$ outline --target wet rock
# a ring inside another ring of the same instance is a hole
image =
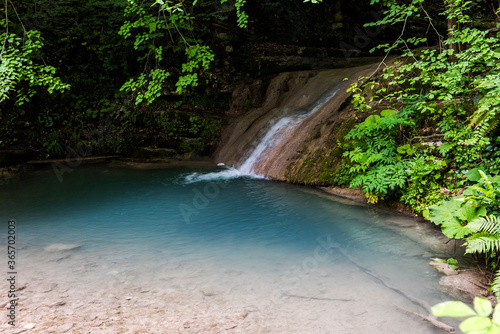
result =
[[[204,290],[200,290],[200,292],[204,295],[202,296],[209,297],[214,296],[217,294],[214,292],[209,290],[205,291]]]
[[[486,297],[491,294],[487,291],[488,285],[485,281],[484,275],[482,275],[478,272],[468,271],[460,272],[456,275],[441,277],[439,284],[442,291],[450,295],[454,298],[462,301],[471,302],[476,296]]]
[[[429,265],[436,269],[437,271],[442,273],[448,276],[457,275],[458,271],[452,268],[446,262],[442,262],[444,261],[440,259],[435,258],[437,259],[432,259]]]
[[[56,244],[52,244],[46,247],[45,248],[44,250],[48,252],[53,252],[64,251],[75,250],[81,247],[81,245],[74,244],[70,244],[54,243]]]
[[[361,190],[357,189],[348,188],[336,187],[321,187],[319,188],[329,193],[338,196],[350,199],[357,202],[365,203],[367,202],[366,198]]]

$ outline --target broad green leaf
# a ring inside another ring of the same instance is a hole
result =
[[[429,208],[429,219],[433,222],[438,225],[445,223],[453,219],[459,209],[460,210],[462,203],[454,200],[444,201],[439,205],[431,206]]]
[[[432,314],[437,317],[460,317],[477,316],[476,312],[466,304],[460,301],[447,301],[434,305],[431,309]]]
[[[390,116],[395,114],[395,111],[391,109],[386,109],[382,111],[381,112],[381,116],[384,117]]]
[[[465,333],[473,332],[475,333],[488,330],[491,326],[492,324],[490,319],[486,317],[477,316],[473,316],[463,321],[459,326],[460,330],[464,332]]]
[[[469,233],[469,231],[466,227],[462,225],[461,221],[459,220],[455,217],[452,218],[442,224],[442,230],[443,234],[449,238],[455,238],[459,239],[464,237],[465,235]]]
[[[376,115],[371,115],[367,117],[363,123],[367,126],[369,125],[378,123],[379,119],[380,121],[380,116]]]
[[[493,310],[492,306],[490,301],[484,298],[480,297],[475,297],[473,302],[475,311],[477,312],[479,316],[486,317],[490,315]]]
[[[407,145],[406,143],[405,145],[397,147],[397,152],[401,154],[406,153],[406,152],[409,147],[408,143]]]
[[[486,333],[491,334],[500,334],[500,327],[496,326],[498,327],[493,327]]]
[[[479,170],[478,168],[474,168],[470,170],[465,174],[465,175],[469,181],[477,182],[478,181],[481,179],[481,174],[480,176]]]
[[[494,324],[496,324],[500,326],[500,306],[497,304],[494,310],[492,318]]]
[[[455,215],[461,220],[470,222],[477,218],[481,217],[486,216],[486,208],[484,207],[473,207],[471,203],[469,202],[467,203],[466,203],[457,211]]]

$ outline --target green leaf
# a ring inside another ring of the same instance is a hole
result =
[[[457,211],[455,215],[461,220],[470,222],[477,218],[486,216],[486,208],[484,207],[473,207],[471,203],[469,202],[467,203],[466,203]]]
[[[429,219],[436,224],[440,225],[447,222],[451,220],[455,217],[457,211],[460,210],[462,203],[454,200],[444,201],[439,205],[437,206],[429,206]]]
[[[490,301],[484,298],[480,297],[475,297],[473,302],[475,311],[476,311],[478,315],[483,317],[487,317],[491,314],[493,310],[492,305]]]
[[[390,116],[395,114],[396,112],[394,110],[390,109],[386,109],[382,111],[381,112],[381,116],[384,117]]]
[[[397,152],[401,154],[402,154],[406,153],[409,148],[410,150],[410,145],[408,144],[407,144],[397,147]]]
[[[448,221],[442,224],[442,230],[443,234],[449,238],[463,238],[467,233],[468,235],[468,229],[464,226],[462,224],[460,220],[458,220],[455,216]]]
[[[437,317],[458,317],[477,316],[476,312],[469,307],[469,306],[464,303],[460,301],[446,301],[448,302],[443,302],[433,306],[431,309],[432,314]]]
[[[367,126],[373,124],[377,124],[379,122],[380,118],[380,116],[376,115],[371,115],[367,117],[363,123]]]
[[[494,327],[493,327],[486,333],[491,334],[500,334],[500,327],[498,326],[493,325]]]
[[[498,303],[495,307],[492,318],[494,324],[496,324],[500,326],[500,306],[497,305],[499,305]]]
[[[488,330],[491,326],[492,324],[490,319],[486,317],[477,316],[473,316],[463,321],[459,326],[460,330],[464,332],[465,333],[474,332],[474,333]]]
[[[469,181],[477,182],[478,181],[481,179],[481,174],[480,176],[479,170],[478,168],[474,168],[470,170],[465,174],[465,175]]]

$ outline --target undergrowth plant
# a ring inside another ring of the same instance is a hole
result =
[[[491,286],[495,295],[500,296],[500,272],[497,268],[500,260],[500,218],[497,214],[500,207],[500,176],[490,177],[480,170],[472,170],[466,177],[473,183],[467,186],[462,195],[443,201],[438,205],[431,206],[424,211],[424,216],[441,227],[443,233],[450,238],[465,239],[466,254],[483,254],[489,269],[497,272]],[[476,174],[480,176],[478,180]]]
[[[481,297],[475,297],[473,303],[474,309],[471,308],[466,304],[460,301],[450,301],[437,304],[431,308],[432,314],[437,317],[454,317],[467,318],[460,323],[459,327],[462,332],[466,334],[500,334],[500,308],[497,303],[494,310],[490,301]]]
[[[402,25],[401,36],[392,44],[380,45],[373,49],[381,49],[388,54],[375,73],[362,79],[363,85],[354,84],[351,88],[353,105],[364,122],[355,127],[345,138],[343,145],[345,161],[337,182],[361,188],[371,203],[386,198],[401,200],[418,212],[422,212],[427,206],[440,202],[444,195],[459,188],[456,184],[464,172],[481,164],[483,170],[498,171],[497,157],[492,154],[498,144],[496,140],[500,111],[500,40],[487,31],[477,28],[469,14],[473,5],[473,1],[457,0],[446,0],[442,7],[441,15],[451,23],[447,32],[437,29],[438,23],[426,12],[427,0],[411,0],[407,5],[392,1],[372,0],[372,4],[379,3],[385,8],[384,17],[377,22],[367,25]],[[406,38],[408,27],[418,20],[428,22],[428,36]],[[386,58],[393,50],[403,50],[402,55],[390,65]],[[434,41],[438,42],[435,47],[415,48],[429,44],[431,34]],[[381,102],[385,107],[379,108]]]
[[[56,71],[56,67],[45,64],[41,51],[44,45],[44,41],[39,30],[26,30],[23,25],[23,34],[17,34],[8,28],[12,23],[8,13],[16,10],[13,3],[8,4],[5,0],[5,6],[0,6],[0,41],[0,105],[11,98],[17,106],[22,105],[30,100],[39,90],[39,88],[44,88],[47,92],[52,93],[56,91],[63,92],[69,89],[71,86],[63,82],[60,78],[55,75]]]

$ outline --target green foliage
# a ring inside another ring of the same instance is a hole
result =
[[[135,104],[143,103],[150,104],[161,95],[168,78],[173,70],[177,77],[177,93],[184,93],[188,87],[193,87],[197,85],[198,79],[197,68],[208,69],[214,55],[207,46],[201,45],[201,40],[193,38],[188,35],[194,29],[193,25],[194,17],[185,7],[183,2],[174,3],[167,1],[157,0],[152,6],[147,3],[141,3],[130,0],[125,10],[125,15],[133,20],[124,23],[119,32],[124,38],[134,37],[134,49],[140,53],[138,60],[144,64],[144,70],[138,77],[130,79],[122,86],[121,90],[135,93]],[[171,60],[182,58],[182,51],[187,55],[187,61],[180,66],[182,70],[172,68],[175,63]],[[166,70],[169,66],[172,70]]]
[[[346,136],[344,173],[341,182],[348,183],[352,187],[360,187],[368,197],[392,197],[403,201],[419,212],[443,199],[443,189],[454,188],[459,166],[467,171],[482,163],[481,168],[498,174],[497,144],[495,130],[500,119],[500,75],[499,47],[500,40],[475,27],[471,15],[472,1],[451,0],[440,6],[442,16],[456,22],[446,34],[438,30],[439,24],[426,11],[427,2],[420,0],[412,0],[404,4],[396,1],[372,0],[372,4],[381,4],[385,11],[381,20],[366,26],[386,25],[401,26],[401,35],[392,45],[386,44],[373,48],[384,50],[387,54],[396,49],[403,50],[402,57],[391,66],[387,66],[385,62],[380,63],[381,72],[368,78],[361,78],[362,84],[353,84],[348,91],[352,93],[352,103],[354,108],[361,112],[375,110],[378,103],[392,106],[379,112],[374,112]],[[429,32],[425,37],[407,37],[410,24],[419,21],[427,21]],[[415,51],[410,48],[427,44],[433,32],[438,45],[434,48],[426,48]],[[456,220],[455,228],[447,229],[448,233],[461,233],[457,230],[460,222]],[[492,191],[484,188],[478,196],[490,196]],[[469,201],[482,199],[470,197]]]
[[[466,253],[491,253],[489,252],[498,253],[500,250],[500,219],[495,216],[487,216],[472,221],[468,224],[468,228],[472,234],[471,236],[466,239]]]
[[[379,115],[373,114],[368,117],[347,134],[344,139],[352,141],[343,156],[349,158],[349,183],[351,187],[361,187],[369,201],[373,203],[384,197],[390,192],[394,195],[399,194],[405,202],[412,204],[412,207],[419,211],[423,210],[428,203],[436,199],[423,191],[424,187],[430,190],[440,189],[433,182],[441,176],[440,170],[446,164],[442,159],[438,159],[422,150],[418,150],[414,145],[406,144],[398,146],[398,139],[401,129],[406,128],[410,131],[415,127],[414,116],[414,109],[410,105],[399,112],[392,109],[384,109]]]
[[[246,0],[235,0],[235,4],[234,5],[236,9],[237,13],[237,23],[240,28],[247,28],[248,22],[248,16],[244,10],[243,9],[244,4],[245,6]],[[220,0],[221,3],[225,3],[228,1],[226,0]],[[317,0],[313,2],[317,3]]]
[[[168,78],[173,76],[175,81],[175,94],[184,95],[197,86],[201,76],[205,76],[208,81],[212,80],[212,76],[208,71],[215,59],[215,55],[209,46],[205,44],[201,38],[197,38],[195,25],[197,18],[194,11],[199,1],[186,2],[182,1],[177,2],[158,0],[154,3],[142,2],[130,0],[124,14],[131,20],[125,22],[120,29],[119,34],[126,38],[134,37],[134,49],[139,52],[138,61],[144,64],[142,73],[135,77],[130,79],[121,87],[121,91],[130,92],[134,94],[136,105],[143,103],[148,105],[161,96],[164,90],[174,90]],[[237,23],[240,28],[247,28],[248,16],[243,9],[247,0],[237,0],[234,4],[237,15]]]
[[[62,82],[60,78],[55,75],[56,71],[55,67],[43,64],[41,57],[41,50],[44,44],[40,32],[35,30],[25,31],[25,37],[20,37],[15,34],[8,31],[8,23],[9,17],[0,21],[0,26],[4,27],[5,31],[0,34],[0,39],[3,43],[0,53],[0,103],[12,98],[12,94],[15,93],[15,104],[21,105],[27,102],[34,96],[37,91],[37,87],[43,87],[50,93],[56,91],[63,92],[69,89],[69,85]],[[3,11],[6,16],[5,8]]]
[[[479,297],[475,297],[473,302],[474,306],[474,310],[464,303],[460,301],[450,301],[441,303],[434,305],[431,309],[432,314],[437,317],[468,317],[460,323],[459,327],[461,331],[467,334],[500,334],[500,308],[498,305],[493,309],[491,302],[485,298]]]
[[[474,184],[467,187],[461,196],[443,202],[438,205],[430,206],[424,214],[427,218],[436,224],[441,226],[443,232],[447,237],[460,239],[465,238],[466,253],[473,253],[486,254],[487,261],[491,261],[491,269],[496,270],[500,259],[498,255],[500,252],[500,218],[495,215],[498,211],[498,201],[497,196],[500,186],[496,177],[492,178],[488,176],[480,170],[477,170],[477,174],[481,175],[481,179],[476,179],[476,171],[470,171],[465,175],[471,180],[477,180]],[[493,280],[492,289],[496,295],[500,295],[500,275],[497,270],[496,278]]]
[[[460,268],[458,266],[458,261],[456,259],[452,258],[448,258],[446,261],[446,262],[451,268],[456,270],[456,269]]]

